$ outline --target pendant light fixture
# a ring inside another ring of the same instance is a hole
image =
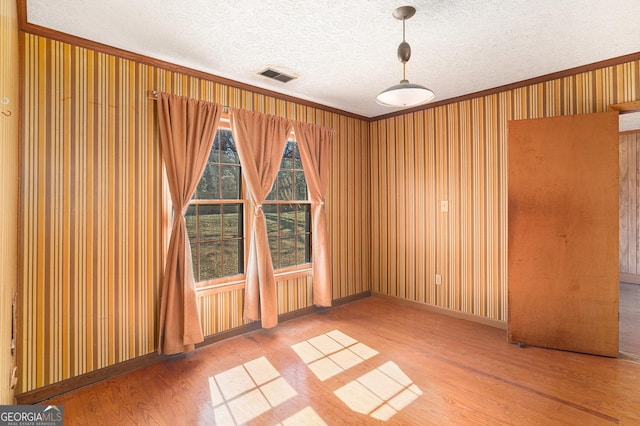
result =
[[[394,10],[393,17],[402,21],[403,27],[403,40],[398,47],[397,52],[398,58],[402,65],[403,74],[402,79],[399,84],[392,86],[378,94],[376,98],[376,102],[384,106],[399,107],[408,107],[422,104],[432,100],[435,96],[434,92],[424,86],[410,83],[406,78],[406,64],[409,60],[411,55],[411,48],[405,39],[405,21],[413,16],[417,10],[411,6],[403,6]]]

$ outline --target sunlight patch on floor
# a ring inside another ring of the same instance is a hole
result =
[[[216,424],[231,425],[241,425],[253,420],[299,395],[274,366],[263,356],[219,373],[209,378],[209,386]],[[387,361],[345,384],[354,374],[347,379],[340,380],[333,394],[352,411],[386,422],[422,395],[420,388],[392,361]],[[292,345],[292,349],[320,381],[325,381],[379,355],[378,351],[337,330],[334,330]],[[290,415],[296,405],[291,403],[280,408],[282,416],[290,416],[277,425],[287,426],[292,425],[327,425],[312,407],[308,406]],[[371,368],[364,363],[360,371]],[[328,382],[328,386],[334,389],[332,382]]]
[[[420,396],[422,392],[404,372],[394,363],[390,361],[337,389],[334,394],[353,411],[370,416],[378,420],[386,421],[403,409]],[[375,356],[379,352],[337,330],[324,334],[293,345],[292,348],[320,381],[325,381]]]
[[[286,401],[296,396],[296,392],[265,357],[261,357],[208,378],[216,424],[231,424],[236,425],[243,424],[263,414]]]
[[[402,370],[394,363],[390,361],[343,386],[334,392],[349,408],[359,413],[369,415],[377,420],[387,421],[399,411],[403,409],[423,393]]]
[[[293,345],[292,348],[315,375],[322,381],[324,381],[378,354],[378,352],[337,330],[334,330],[327,333]]]
[[[327,424],[322,419],[315,411],[312,407],[308,406],[286,419],[278,425],[287,426],[326,426]]]

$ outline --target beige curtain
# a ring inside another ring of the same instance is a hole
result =
[[[211,149],[222,110],[221,106],[210,103],[163,93],[159,93],[157,101],[160,137],[171,197],[174,209],[174,218],[162,285],[159,338],[159,353],[171,354],[194,350],[196,343],[203,341],[203,335],[198,315],[190,247],[184,215],[203,172]]]
[[[271,256],[268,243],[265,217],[262,208],[262,204],[272,187],[280,167],[284,147],[292,126],[287,119],[244,110],[230,109],[230,124],[240,159],[243,175],[247,184],[247,195],[253,209],[254,216],[249,238],[249,250],[246,271],[244,318],[251,320],[262,319],[262,327],[269,328],[277,325],[277,294]]]
[[[311,203],[313,250],[313,301],[316,306],[331,306],[332,298],[331,268],[330,261],[330,248],[327,225],[325,203],[329,174],[329,165],[331,154],[331,143],[333,136],[333,129],[325,128],[305,123],[293,122],[294,129],[306,180],[309,188]]]

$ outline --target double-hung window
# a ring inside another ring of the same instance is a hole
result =
[[[242,186],[242,171],[235,143],[230,129],[222,123],[219,127],[204,171],[185,216],[192,254],[194,278],[200,287],[242,280],[244,273],[244,194]],[[308,198],[308,190],[296,141],[292,136],[286,143],[277,178],[270,193],[263,204],[267,227],[268,239],[274,270],[284,272],[309,267],[312,255],[310,202]]]
[[[199,286],[210,284],[212,280],[223,278],[240,279],[244,271],[244,239],[242,175],[238,154],[230,129],[220,124],[205,169],[185,215],[192,254],[194,277]]]
[[[303,265],[310,264],[312,255],[310,202],[308,198],[308,191],[297,144],[294,138],[290,138],[286,143],[277,178],[271,191],[262,205],[266,220],[268,237],[274,270],[285,270],[298,269]]]

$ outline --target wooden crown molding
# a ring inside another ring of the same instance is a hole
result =
[[[279,100],[291,102],[301,105],[365,121],[370,121],[367,117],[299,98],[225,78],[212,74],[132,52],[93,41],[30,23],[27,18],[26,0],[17,0],[18,12],[19,31],[47,38],[80,47],[115,56],[124,59],[148,65],[189,76],[203,79],[238,89],[275,98]]]
[[[419,111],[486,96],[537,84],[549,81],[572,76],[578,74],[592,71],[603,68],[614,66],[629,62],[640,60],[640,51],[634,53],[621,56],[553,73],[492,88],[482,91],[472,93],[413,108],[379,116],[373,118],[372,121],[376,121]]]
[[[448,99],[382,115],[371,117],[363,116],[335,108],[254,86],[175,64],[110,46],[33,24],[27,21],[26,0],[17,0],[19,29],[23,32],[41,36],[73,45],[101,52],[125,59],[149,65],[190,76],[204,79],[231,87],[318,109],[368,122],[372,122],[451,104],[519,88],[598,69],[617,65],[628,62],[640,60],[640,52],[633,53],[533,78]]]
[[[621,114],[630,113],[640,111],[640,99],[635,101],[615,104],[609,106],[608,111],[617,111]]]

